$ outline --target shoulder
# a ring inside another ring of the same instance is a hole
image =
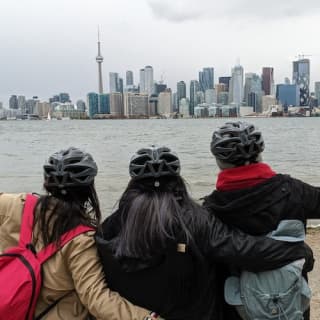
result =
[[[25,193],[15,194],[4,193],[0,193],[0,215],[6,216],[10,216],[14,213],[17,212],[21,213],[21,212],[23,208],[26,196],[26,194]]]

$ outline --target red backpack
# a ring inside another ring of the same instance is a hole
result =
[[[7,249],[4,253],[0,254],[0,320],[33,320],[37,301],[42,285],[41,265],[59,250],[53,242],[36,254],[31,242],[32,234],[34,209],[39,198],[28,193],[25,201],[20,232],[20,237],[18,246]],[[80,225],[62,235],[61,240],[61,247],[80,234],[85,232],[95,230],[91,227]],[[51,309],[50,305],[45,313]]]

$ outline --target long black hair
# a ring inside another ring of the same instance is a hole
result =
[[[96,228],[99,224],[101,220],[101,214],[99,202],[95,188],[93,183],[85,186],[69,187],[65,187],[62,191],[57,187],[48,187],[45,181],[44,187],[47,192],[47,195],[40,196],[35,211],[35,215],[34,224],[36,232],[34,236],[36,242],[40,239],[42,240],[44,245],[54,242],[59,245],[61,236],[67,231],[81,224]]]
[[[185,182],[180,176],[164,176],[159,178],[131,179],[125,191],[120,199],[118,214],[120,215],[121,227],[120,233],[112,241],[115,254],[118,257],[123,257],[148,258],[164,250],[169,241],[179,240],[188,243],[192,241],[197,232],[201,232],[201,227],[205,222],[208,214],[189,196]]]

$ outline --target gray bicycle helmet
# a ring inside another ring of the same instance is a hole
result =
[[[154,146],[140,149],[136,152],[130,160],[129,169],[130,176],[134,179],[139,179],[151,177],[155,178],[159,178],[161,176],[176,176],[180,174],[180,161],[177,155],[173,152],[167,147],[161,146],[163,147]]]
[[[255,162],[258,156],[264,149],[264,141],[261,132],[256,130],[255,125],[239,121],[237,122],[228,122],[213,133],[211,144],[211,152],[218,160],[232,164],[237,166],[246,164],[248,162]]]
[[[43,167],[44,173],[45,186],[50,188],[55,187],[62,189],[66,187],[76,187],[90,185],[94,180],[94,178],[97,174],[97,166],[91,155],[88,153],[84,152],[77,148],[71,147],[71,148],[57,152],[50,156],[46,163]]]

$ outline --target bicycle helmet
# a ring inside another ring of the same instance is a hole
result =
[[[228,122],[213,133],[211,144],[211,152],[218,160],[238,166],[246,164],[248,162],[250,163],[255,162],[258,156],[264,149],[264,141],[261,132],[256,130],[255,125],[239,121],[237,122]]]
[[[155,178],[159,178],[161,176],[178,176],[180,173],[180,161],[176,154],[169,149],[170,148],[164,146],[160,147],[152,145],[154,146],[140,149],[136,152],[130,160],[129,169],[130,176],[134,179],[139,179],[151,177]]]
[[[43,167],[44,173],[45,186],[50,188],[55,187],[62,189],[66,187],[76,187],[90,185],[94,180],[94,178],[97,174],[97,166],[91,155],[82,151],[77,148],[71,147],[71,148],[57,152],[50,156],[46,163]]]

